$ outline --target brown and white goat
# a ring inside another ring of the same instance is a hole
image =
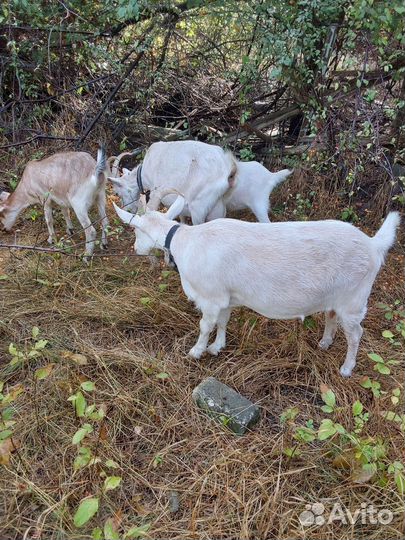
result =
[[[54,243],[56,238],[53,223],[52,204],[55,203],[61,207],[66,222],[68,235],[73,233],[73,226],[70,216],[70,208],[72,208],[85,232],[86,240],[86,255],[93,254],[96,235],[96,231],[89,217],[89,210],[96,203],[102,226],[102,247],[107,247],[107,230],[108,222],[105,209],[105,194],[106,180],[109,173],[104,147],[98,150],[97,161],[87,152],[66,152],[58,153],[39,161],[31,161],[26,165],[21,180],[13,193],[1,192],[0,197],[0,221],[8,232],[13,227],[20,213],[29,206],[37,204],[43,205],[45,218],[49,232],[48,243]]]

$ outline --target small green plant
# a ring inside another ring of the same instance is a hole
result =
[[[33,327],[31,333],[32,337],[24,348],[17,347],[14,343],[10,343],[9,348],[9,352],[12,358],[9,362],[10,366],[16,366],[21,365],[31,360],[40,356],[47,345],[48,341],[44,339],[38,339],[40,332],[39,327]]]
[[[11,454],[15,449],[15,446],[12,438],[14,434],[14,427],[16,423],[14,419],[15,409],[13,405],[19,395],[23,393],[24,389],[22,385],[15,386],[9,389],[7,393],[4,392],[5,388],[4,382],[0,380],[0,465],[8,465],[10,460]]]
[[[308,316],[304,318],[303,324],[304,328],[308,330],[315,330],[317,326],[315,319],[311,316]]]
[[[381,396],[383,392],[381,389],[381,383],[375,380],[372,380],[368,377],[364,377],[360,383],[360,384],[363,388],[370,389],[372,392],[374,397],[377,398],[381,397]]]
[[[152,463],[152,467],[155,468],[159,467],[163,462],[163,456],[159,455],[156,455],[153,460]]]
[[[382,374],[386,375],[390,374],[391,371],[389,366],[391,366],[399,364],[400,362],[396,360],[391,359],[386,361],[379,355],[375,353],[368,353],[368,357],[375,363],[374,368],[374,370]]]
[[[29,218],[33,221],[39,220],[37,219],[42,216],[42,212],[35,208],[31,208],[29,211]]]
[[[383,486],[392,477],[399,492],[403,489],[403,468],[401,463],[397,462],[391,463],[388,456],[388,444],[380,437],[369,436],[363,433],[370,419],[370,413],[358,399],[350,407],[350,416],[351,420],[346,427],[333,416],[345,409],[337,406],[337,399],[335,393],[325,385],[321,385],[321,396],[324,404],[320,409],[333,417],[321,419],[317,429],[314,425],[313,419],[309,419],[304,425],[296,425],[295,420],[298,414],[297,408],[290,408],[283,412],[280,419],[281,423],[292,429],[292,437],[298,443],[293,447],[285,447],[282,452],[290,459],[301,455],[306,445],[310,445],[318,441],[323,444],[329,444],[329,453],[335,456],[333,460],[334,466],[346,469],[350,468],[352,472],[351,477],[354,482],[364,482],[369,481],[373,478]],[[384,418],[399,423],[402,427],[405,422],[405,415],[400,415],[391,411],[384,411]],[[398,388],[393,390],[391,398],[399,398],[400,393]],[[399,403],[394,399],[395,404]]]
[[[321,385],[321,397],[325,404],[321,407],[322,411],[328,413],[332,413],[335,411],[336,401],[336,397],[334,392],[329,388],[325,385]]]
[[[391,321],[400,318],[405,318],[405,311],[400,300],[396,299],[392,305],[387,304],[383,303],[377,303],[376,306],[384,311],[384,316],[386,320]]]
[[[292,213],[300,219],[304,220],[308,218],[307,213],[308,215],[308,210],[312,209],[313,200],[316,194],[314,191],[311,191],[306,198],[300,193],[296,193],[294,203],[295,206]],[[293,197],[290,193],[289,198]]]
[[[242,161],[250,161],[254,160],[255,156],[255,155],[251,147],[245,147],[241,149],[239,153],[240,159]]]
[[[358,221],[358,217],[355,211],[352,207],[346,207],[341,213],[341,220],[346,221],[353,223],[357,222]]]

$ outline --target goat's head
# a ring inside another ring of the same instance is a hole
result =
[[[138,208],[138,202],[140,194],[139,188],[137,182],[137,167],[132,171],[124,168],[122,177],[115,177],[109,176],[108,179],[112,184],[114,193],[119,196],[124,207],[131,212],[136,213]]]
[[[167,221],[172,221],[180,214],[185,204],[185,200],[183,196],[179,195],[176,200],[166,213],[162,213],[157,211],[152,211],[146,208],[141,215],[136,215],[121,209],[114,203],[114,207],[121,220],[135,229],[136,237],[134,248],[135,252],[140,255],[147,255],[155,248],[163,248]],[[166,193],[160,195],[163,197]]]
[[[0,222],[5,230],[8,231],[12,228],[18,216],[18,212],[14,211],[9,205],[8,200],[11,194],[5,191],[0,192]]]

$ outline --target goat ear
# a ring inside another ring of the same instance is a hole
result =
[[[10,195],[10,193],[6,191],[2,191],[1,193],[0,191],[0,201],[3,202],[7,200]]]
[[[122,187],[122,183],[120,179],[115,177],[107,176],[108,180],[113,184],[119,187]]]
[[[166,213],[165,215],[166,219],[170,220],[174,220],[175,218],[179,216],[183,209],[185,204],[185,200],[183,196],[179,195]]]
[[[138,226],[139,221],[140,217],[136,215],[126,211],[120,208],[114,203],[113,204],[114,208],[117,214],[122,221],[127,224],[134,228]]]

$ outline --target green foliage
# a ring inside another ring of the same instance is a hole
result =
[[[132,539],[141,538],[145,536],[148,532],[150,528],[150,524],[143,524],[145,525],[137,526],[130,528],[124,536],[125,539]]]
[[[242,161],[251,161],[255,159],[255,155],[251,147],[245,147],[241,149],[239,153],[240,159]]]
[[[99,502],[98,498],[94,497],[90,497],[82,500],[74,516],[74,522],[75,526],[79,528],[86,524],[98,511],[99,507]]]
[[[321,385],[321,396],[325,405],[321,407],[322,411],[333,416],[332,418],[321,418],[318,429],[314,427],[313,419],[308,420],[305,425],[295,425],[295,419],[299,412],[297,408],[288,409],[281,414],[281,422],[291,428],[293,439],[298,442],[294,447],[286,446],[282,452],[290,459],[302,457],[306,445],[310,445],[317,441],[322,444],[329,445],[330,451],[336,457],[332,460],[335,466],[352,469],[352,480],[364,482],[378,476],[380,482],[388,482],[391,475],[400,494],[404,484],[403,464],[399,462],[390,463],[388,455],[388,443],[381,438],[364,434],[365,427],[370,419],[370,412],[366,410],[362,402],[357,399],[351,404],[349,416],[352,420],[353,427],[348,423],[344,425],[336,419],[336,415],[345,412],[344,408],[336,406],[337,399],[335,393],[325,385]],[[385,411],[381,414],[386,420],[397,422],[405,430],[405,415],[396,413],[392,411]],[[392,391],[392,397],[399,398],[401,389],[397,388]],[[399,401],[393,400],[397,406]]]
[[[48,344],[48,341],[44,339],[37,339],[40,332],[37,326],[32,329],[32,339],[28,341],[27,345],[23,348],[19,348],[13,343],[9,343],[9,352],[12,358],[9,362],[10,366],[14,366],[17,367],[23,364],[31,361],[38,358],[42,355],[42,352]]]
[[[396,365],[400,363],[399,361],[391,359],[386,361],[379,355],[375,353],[368,353],[368,357],[375,363],[374,368],[374,370],[382,374],[386,375],[390,374],[391,371],[389,366]]]
[[[105,492],[112,490],[116,488],[120,485],[122,478],[118,476],[110,476],[105,479],[104,484],[104,488],[103,488]]]

